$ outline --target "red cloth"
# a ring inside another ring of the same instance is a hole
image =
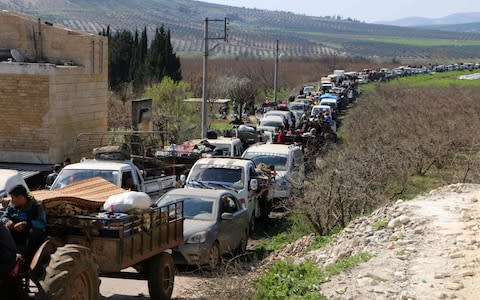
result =
[[[285,141],[285,137],[282,131],[280,131],[277,136],[277,143],[279,144],[283,144]]]

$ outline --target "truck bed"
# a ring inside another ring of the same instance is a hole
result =
[[[65,243],[79,244],[90,248],[100,268],[100,273],[118,272],[126,268],[139,263],[162,252],[176,247],[183,242],[183,203],[178,203],[167,206],[154,208],[146,212],[132,216],[127,222],[105,222],[105,219],[92,216],[54,217],[49,217],[47,229],[51,232],[55,232],[55,236],[61,236]]]

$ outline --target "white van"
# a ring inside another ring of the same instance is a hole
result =
[[[274,166],[276,171],[274,198],[279,199],[290,198],[293,189],[298,190],[302,189],[305,175],[304,160],[304,156],[301,148],[293,145],[275,144],[258,144],[249,147],[244,153],[242,157],[254,161],[257,166],[261,163]]]

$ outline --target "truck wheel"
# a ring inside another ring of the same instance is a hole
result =
[[[172,258],[170,254],[166,253],[161,253],[148,261],[148,287],[151,299],[156,300],[163,300],[170,299],[173,292],[174,285],[175,269],[174,263]]]
[[[248,242],[248,230],[245,230],[245,231],[242,235],[239,245],[236,252],[237,252],[238,255],[245,253],[247,248]]]
[[[215,242],[212,246],[209,252],[208,263],[208,270],[213,271],[217,270],[220,264],[221,257],[219,247],[218,242]]]
[[[267,199],[261,199],[260,204],[260,210],[261,214],[259,220],[263,222],[267,221],[269,217],[269,215],[272,209],[272,201],[268,201]]]
[[[255,230],[255,211],[254,211],[250,219],[249,224],[249,232],[250,236],[252,236]]]
[[[51,256],[51,259],[46,269],[46,273],[44,279],[39,282],[45,294],[45,298],[53,300],[73,299],[80,300],[99,299],[99,287],[100,283],[98,270],[98,266],[95,262],[90,249],[79,245],[69,244],[58,248]]]

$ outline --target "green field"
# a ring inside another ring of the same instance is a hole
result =
[[[391,81],[386,85],[407,85],[415,87],[424,87],[429,86],[436,87],[447,87],[451,85],[456,85],[468,87],[480,86],[480,80],[462,80],[458,79],[459,76],[464,75],[474,74],[476,72],[464,71],[450,71],[452,72],[434,73],[430,74],[407,77],[402,78],[395,80]]]
[[[464,40],[442,39],[422,39],[412,38],[390,37],[373,37],[369,38],[362,39],[364,40],[402,45],[422,47],[447,46],[480,46],[480,40]]]

